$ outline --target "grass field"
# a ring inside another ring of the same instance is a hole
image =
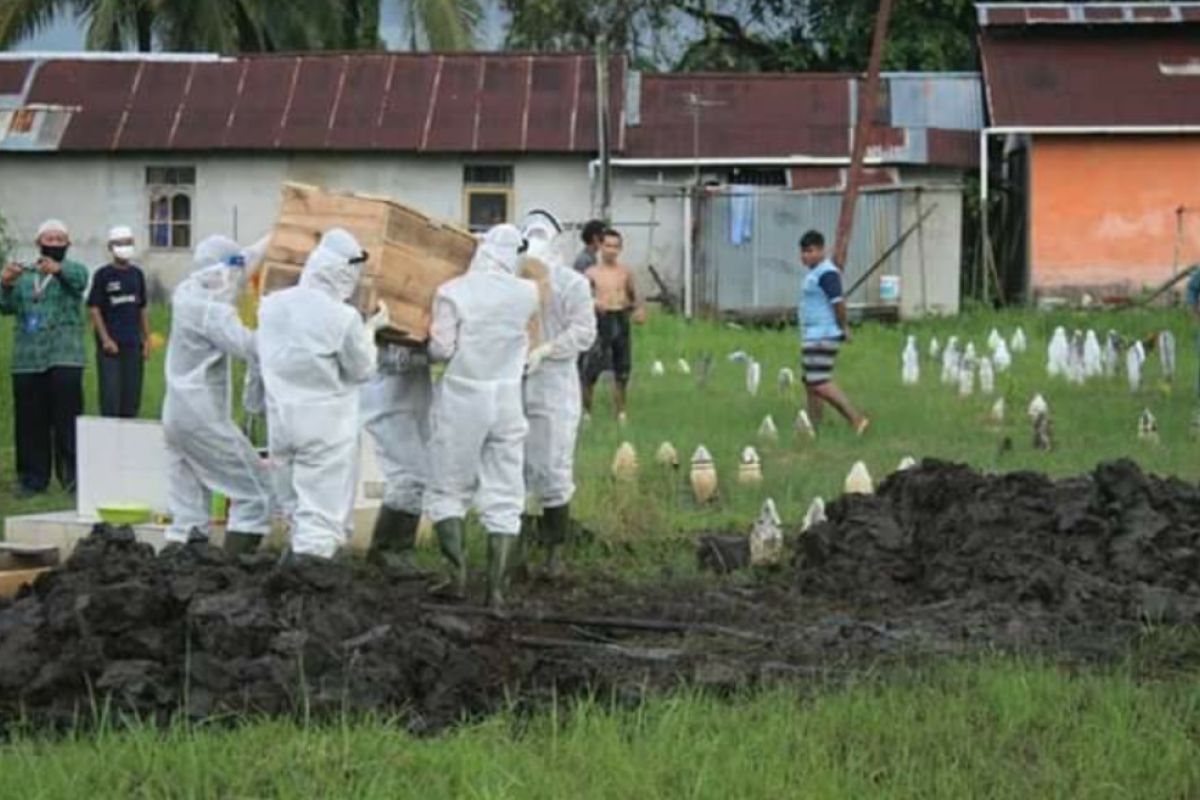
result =
[[[1196,329],[1182,310],[1048,315],[1024,312],[973,314],[954,319],[893,326],[866,325],[840,358],[837,378],[874,421],[868,435],[860,441],[833,415],[816,441],[792,435],[792,422],[803,401],[803,390],[779,391],[775,378],[781,366],[796,368],[797,348],[794,331],[741,330],[659,316],[637,332],[629,425],[621,428],[611,416],[608,386],[600,384],[595,418],[582,432],[577,462],[577,515],[592,529],[614,538],[747,526],[765,497],[773,496],[785,521],[798,521],[814,496],[835,497],[850,466],[861,458],[879,480],[905,456],[951,458],[988,470],[1034,469],[1060,475],[1088,470],[1101,460],[1131,455],[1154,472],[1200,479],[1200,446],[1191,429],[1197,402]],[[1169,326],[1179,341],[1179,374],[1173,387],[1161,383],[1157,358],[1151,353],[1142,392],[1132,395],[1123,378],[1093,381],[1081,387],[1045,378],[1045,348],[1055,324],[1140,335]],[[994,399],[977,395],[965,400],[938,382],[939,368],[925,357],[929,337],[955,335],[982,350],[989,330],[995,326],[1007,337],[1020,324],[1028,332],[1030,348],[1007,375],[997,376],[997,393],[1007,397],[1008,420],[1000,431],[985,422]],[[715,457],[721,482],[720,501],[700,509],[685,489],[686,477],[655,468],[654,452],[664,439],[672,442],[685,462],[698,444],[705,444]],[[0,516],[71,506],[72,499],[58,492],[23,502],[14,497],[12,424],[0,428]],[[1052,453],[1034,451],[1024,410],[1034,392],[1043,392],[1051,406],[1057,446]],[[609,476],[612,457],[623,439],[635,444],[641,463],[641,479],[635,485],[615,484]],[[900,381],[900,352],[907,334],[918,335],[923,358],[920,387],[904,388]],[[751,490],[735,483],[738,456],[745,445],[756,445],[763,459],[764,484]],[[148,363],[143,415],[157,418],[162,405],[162,351]],[[741,348],[763,363],[763,381],[757,398],[745,392],[744,367],[725,358]],[[7,381],[11,323],[0,325],[0,372],[6,384],[0,392],[0,416],[11,421],[11,390]],[[1159,420],[1162,445],[1145,445],[1136,438],[1137,415],[1148,406]],[[766,414],[772,415],[781,433],[777,445],[758,441],[757,428]],[[87,412],[96,413],[95,374],[90,358],[85,377]],[[696,365],[706,353],[714,357],[710,378],[701,386]],[[169,325],[165,308],[154,309],[152,327],[165,333]],[[668,366],[666,376],[652,377],[649,365],[658,358]],[[674,366],[680,357],[693,362],[693,375],[683,375]],[[1005,435],[1014,440],[1013,451],[1000,456],[998,444]]]
[[[1119,673],[1071,675],[1035,662],[953,664],[925,673],[800,694],[784,688],[727,700],[691,693],[653,700],[635,710],[616,710],[599,701],[526,720],[504,714],[433,739],[413,739],[378,719],[324,727],[268,720],[229,729],[221,726],[119,729],[53,741],[22,737],[0,747],[0,796],[31,800],[86,797],[157,798],[464,798],[796,798],[1184,798],[1200,793],[1200,750],[1194,725],[1200,710],[1200,687],[1190,678],[1144,684]]]
[[[0,747],[0,797],[632,797],[1190,797],[1200,793],[1200,752],[1195,727],[1200,697],[1192,672],[1149,682],[1127,669],[1068,673],[1052,665],[1004,659],[942,665],[925,672],[864,679],[850,686],[782,689],[725,700],[692,693],[656,699],[637,709],[613,709],[602,702],[523,719],[510,715],[475,723],[435,739],[412,739],[384,720],[353,720],[332,728],[279,720],[154,730],[114,720],[105,732],[49,741],[21,735]],[[580,437],[576,514],[604,539],[662,543],[661,547],[597,550],[587,556],[624,575],[661,574],[662,562],[692,563],[688,532],[747,528],[765,496],[774,497],[786,522],[797,523],[813,496],[835,497],[851,464],[861,458],[880,479],[905,455],[946,457],[989,470],[1034,469],[1060,475],[1088,471],[1100,460],[1129,456],[1156,473],[1200,479],[1200,445],[1191,430],[1196,398],[1195,329],[1182,310],[1083,314],[984,313],[911,325],[862,327],[840,361],[838,378],[875,422],[861,441],[833,418],[814,441],[790,432],[803,393],[779,391],[775,377],[780,366],[796,367],[795,332],[746,331],[658,316],[637,332],[630,423],[621,429],[611,417],[606,386],[600,387],[597,413]],[[1055,324],[1140,336],[1170,326],[1179,340],[1180,374],[1173,387],[1162,383],[1155,356],[1148,361],[1146,387],[1134,396],[1121,378],[1077,387],[1045,378],[1045,345]],[[962,398],[938,382],[938,367],[924,359],[920,387],[901,387],[899,357],[906,334],[918,335],[923,356],[931,335],[973,340],[980,349],[993,325],[1007,337],[1018,324],[1026,328],[1031,347],[996,384],[1010,406],[1008,420],[999,431],[984,422],[994,398]],[[697,509],[684,488],[685,478],[653,464],[654,451],[662,440],[672,441],[684,459],[702,442],[716,457],[723,491],[716,505]],[[19,503],[12,496],[12,429],[0,430],[0,515],[70,505],[62,494]],[[1034,391],[1044,393],[1053,410],[1057,448],[1049,453],[1034,451],[1024,409]],[[608,476],[613,452],[625,438],[637,447],[642,464],[639,482],[619,485]],[[765,483],[754,490],[736,485],[737,453],[750,443],[762,452]],[[725,358],[741,348],[764,364],[759,396],[746,394],[743,367]],[[1148,406],[1159,419],[1162,443],[1147,445],[1136,438],[1137,415]],[[148,367],[146,416],[161,407],[161,353]],[[680,374],[674,365],[683,356],[696,365],[706,353],[715,359],[708,382]],[[782,434],[777,444],[758,442],[756,430],[769,412]],[[0,330],[0,373],[7,374],[10,327]],[[88,410],[95,411],[94,372],[88,366]],[[667,363],[667,375],[654,378],[648,366],[657,358]],[[8,386],[0,394],[0,413],[12,418]],[[165,331],[165,314],[157,309],[153,327]],[[1005,435],[1014,441],[1012,452],[998,452]]]

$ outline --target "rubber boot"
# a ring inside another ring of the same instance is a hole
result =
[[[371,544],[367,554],[367,561],[412,575],[417,572],[412,560],[412,553],[415,548],[417,532],[420,522],[420,516],[403,511],[381,506],[373,531]]]
[[[517,546],[518,537],[512,535],[491,533],[488,538],[487,593],[487,607],[494,611],[502,611],[504,607],[504,599],[503,595],[505,590],[509,559],[511,554]]]
[[[449,518],[434,524],[434,528],[442,553],[449,563],[450,569],[447,580],[433,589],[435,593],[459,599],[465,598],[467,577],[467,563],[465,547],[465,521],[461,518]]]
[[[226,531],[223,548],[226,554],[233,556],[250,555],[256,553],[264,537],[262,535],[235,531]]]
[[[544,569],[545,573],[548,577],[555,578],[561,577],[564,571],[561,554],[568,537],[570,522],[570,509],[569,504],[551,508],[544,508],[541,525],[542,531],[542,537],[548,551]]]

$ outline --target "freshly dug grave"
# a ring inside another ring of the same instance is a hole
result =
[[[986,477],[963,466],[927,460],[920,468],[892,475],[874,496],[845,496],[829,506],[829,521],[815,527],[800,539],[796,561],[798,584],[803,593],[892,608],[941,603],[1022,607],[1076,624],[1101,624],[1118,621],[1189,623],[1200,621],[1200,490],[1193,484],[1145,475],[1133,461],[1124,460],[1100,464],[1092,475],[1054,482],[1040,473],[1022,472]]]
[[[0,610],[0,730],[18,721],[44,728],[89,724],[103,708],[163,720],[180,712],[196,719],[246,713],[326,716],[368,711],[396,714],[413,730],[428,731],[514,703],[521,707],[591,691],[633,701],[648,691],[689,683],[724,689],[781,680],[837,679],[884,662],[997,649],[1044,653],[1073,660],[1121,658],[1147,622],[1200,623],[1200,491],[1193,485],[1145,476],[1132,461],[1103,464],[1090,476],[1055,482],[1031,472],[986,477],[961,466],[930,461],[886,480],[876,496],[840,498],[829,506],[829,521],[796,538],[793,567],[745,578],[669,577],[639,586],[596,569],[555,584],[532,582],[514,588],[510,618],[496,619],[473,607],[437,604],[423,584],[359,564],[304,561],[281,567],[268,555],[236,560],[209,546],[172,547],[157,556],[126,529],[100,528],[64,564]]]

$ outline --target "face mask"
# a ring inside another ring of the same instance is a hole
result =
[[[130,261],[136,256],[137,252],[135,245],[118,245],[112,247],[112,254],[118,259],[124,261]]]
[[[40,250],[41,255],[57,262],[62,262],[68,250],[68,245],[55,246],[41,245]]]

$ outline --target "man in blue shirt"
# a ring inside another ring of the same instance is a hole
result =
[[[89,312],[96,335],[96,347],[101,414],[106,417],[134,418],[138,416],[142,391],[143,362],[149,355],[149,337],[145,278],[142,272],[132,261],[136,254],[132,230],[124,225],[110,229],[108,245],[114,260],[95,273],[88,299]]]
[[[824,404],[828,403],[844,417],[860,436],[869,427],[869,420],[855,409],[846,395],[833,381],[833,370],[840,347],[851,340],[840,270],[825,256],[825,239],[819,231],[809,231],[800,239],[800,258],[807,270],[802,283],[798,314],[802,340],[802,363],[809,415],[814,426],[821,422]]]
[[[1186,293],[1186,301],[1187,305],[1197,322],[1200,322],[1200,267],[1195,267],[1191,276],[1187,284]],[[1200,352],[1200,330],[1196,333],[1197,348]],[[1200,394],[1200,377],[1198,377],[1197,388],[1198,394]]]

